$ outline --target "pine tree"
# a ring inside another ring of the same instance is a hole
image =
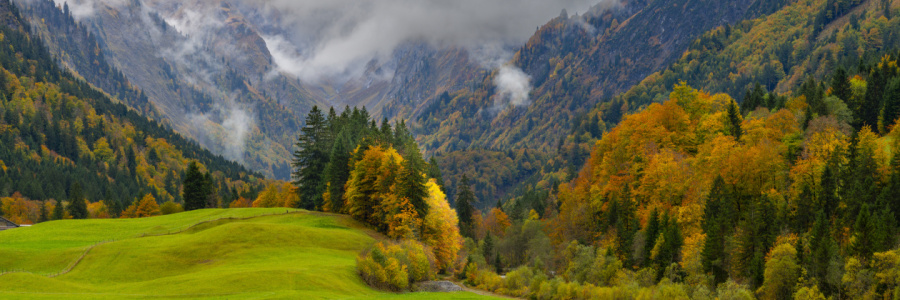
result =
[[[306,125],[301,129],[301,133],[296,144],[292,165],[294,169],[292,175],[294,179],[293,183],[297,188],[300,198],[300,208],[311,210],[321,207],[322,197],[325,188],[325,184],[323,175],[328,162],[331,148],[331,138],[328,134],[326,120],[317,106],[314,106],[306,117]]]
[[[474,209],[471,203],[474,202],[474,194],[470,188],[467,176],[464,174],[457,185],[457,195],[455,203],[456,210],[459,222],[460,232],[463,236],[471,237],[471,228],[472,216]]]
[[[80,184],[76,182],[73,185],[70,191],[69,198],[69,204],[67,208],[69,213],[72,218],[77,219],[85,219],[88,217],[88,213],[85,200],[83,193],[82,188]]]
[[[204,174],[200,172],[198,164],[194,161],[191,161],[184,176],[182,196],[184,203],[184,207],[185,211],[200,209],[205,208],[207,199],[206,186],[206,178]]]

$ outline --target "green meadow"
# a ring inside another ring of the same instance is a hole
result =
[[[345,216],[308,212],[299,210],[246,208],[242,209],[209,209],[141,219],[103,219],[54,221],[0,232],[0,285],[0,298],[33,299],[83,298],[88,299],[159,298],[272,299],[481,299],[486,297],[467,292],[449,293],[413,293],[395,294],[375,290],[365,285],[355,272],[355,257],[359,252],[373,244],[375,240],[364,228]]]

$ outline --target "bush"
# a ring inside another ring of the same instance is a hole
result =
[[[183,212],[184,210],[182,206],[170,200],[162,204],[159,209],[162,215],[166,215],[176,213]]]
[[[430,251],[420,243],[412,240],[406,240],[399,243],[385,242],[378,243],[369,251],[360,255],[357,259],[357,269],[364,281],[370,286],[380,289],[394,291],[407,291],[412,283],[432,279],[435,275],[435,268],[434,259]]]

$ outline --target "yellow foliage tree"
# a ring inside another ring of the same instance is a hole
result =
[[[429,180],[426,185],[428,193],[426,200],[429,210],[423,221],[423,227],[421,236],[421,240],[433,249],[437,266],[442,270],[450,270],[462,245],[462,239],[457,226],[458,222],[458,217],[455,210],[451,209],[444,194],[433,180]]]

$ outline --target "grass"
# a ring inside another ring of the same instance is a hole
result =
[[[28,228],[21,228],[0,232],[0,270],[21,270],[0,275],[0,298],[35,299],[79,298],[98,299],[143,298],[203,298],[258,299],[280,298],[305,299],[480,299],[485,297],[470,293],[416,293],[394,294],[374,290],[365,285],[355,272],[355,256],[375,242],[359,225],[346,217],[293,210],[287,215],[285,209],[218,209],[194,211],[144,219],[89,220],[67,220],[42,223]],[[96,244],[71,271],[55,277],[50,276],[68,268],[90,247]]]

